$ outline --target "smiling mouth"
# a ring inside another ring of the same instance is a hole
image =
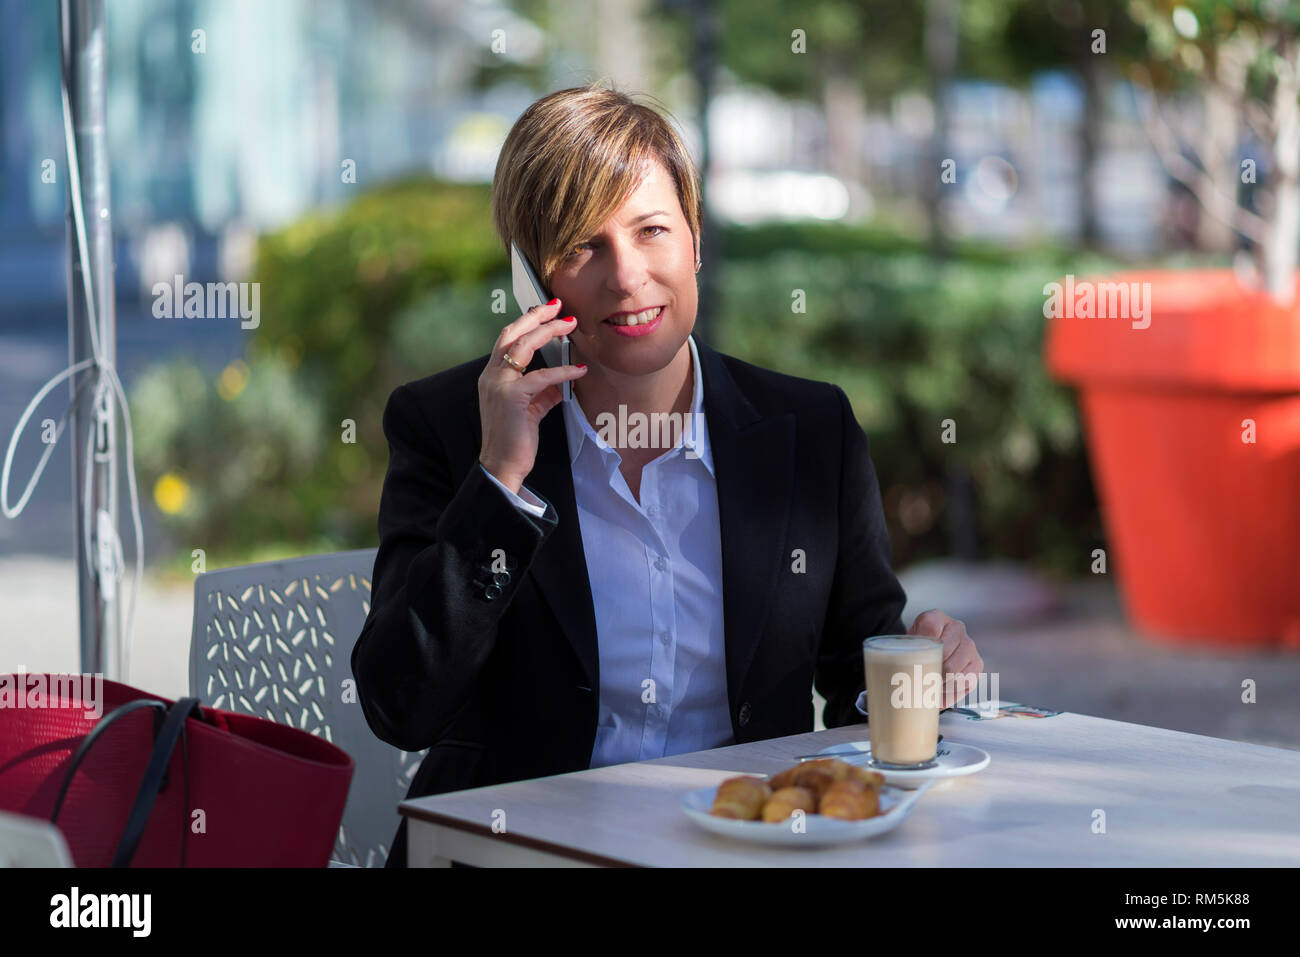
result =
[[[620,315],[603,320],[604,323],[616,326],[631,326],[646,325],[658,319],[665,307],[661,306],[651,310],[646,310],[640,313]]]

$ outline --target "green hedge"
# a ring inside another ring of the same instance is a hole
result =
[[[886,506],[896,558],[900,564],[949,552],[947,477],[954,470],[969,473],[976,489],[981,543],[985,554],[1033,561],[1048,571],[1078,571],[1102,539],[1072,394],[1048,379],[1043,364],[1043,284],[1066,270],[1059,253],[1019,254],[983,252],[937,264],[917,246],[904,243],[883,252],[869,235],[864,249],[854,248],[852,230],[823,229],[812,253],[802,246],[774,247],[770,255],[746,261],[728,257],[718,347],[760,365],[838,384],[845,390],[870,440]],[[1069,269],[1085,272],[1109,268],[1105,261],[1076,257]],[[795,297],[801,295],[805,312],[796,311]],[[764,244],[746,236],[737,245]]]
[[[195,546],[234,556],[279,544],[283,553],[374,545],[376,514],[387,456],[380,417],[394,386],[483,354],[515,311],[506,260],[492,231],[487,187],[407,180],[360,196],[345,208],[317,212],[259,241],[255,277],[261,284],[261,319],[244,365],[226,371],[220,388],[186,360],[175,360],[143,376],[133,395],[142,481],[174,510],[165,517],[186,560]],[[935,265],[918,242],[878,229],[812,225],[728,228],[723,266],[724,310],[714,328],[714,345],[753,363],[842,385],[870,437],[899,564],[948,551],[945,475],[955,466],[968,470],[977,489],[982,539],[987,555],[1029,559],[1048,569],[1081,571],[1101,535],[1072,397],[1044,377],[1042,285],[1068,269],[1064,251],[1010,251],[985,244],[960,244],[948,264]],[[1072,258],[1068,268],[1078,273],[1109,268],[1108,263]],[[955,420],[956,444],[941,443],[941,421]],[[355,422],[356,442],[343,442],[344,420]],[[793,308],[801,294],[807,311]]]

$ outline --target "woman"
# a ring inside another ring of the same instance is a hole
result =
[[[404,750],[430,749],[409,791],[412,797],[812,731],[812,686],[823,694],[828,728],[861,721],[862,638],[902,631],[903,592],[889,566],[889,543],[865,436],[840,388],[767,371],[719,353],[693,338],[702,208],[696,172],[679,137],[658,113],[612,90],[576,87],[542,97],[518,119],[501,150],[493,185],[493,216],[504,247],[515,241],[556,298],[505,325],[488,356],[395,389],[383,416],[391,459],[382,494],[372,607],[351,659],[365,716],[378,737]],[[980,672],[983,663],[960,621],[927,611],[911,630],[943,638],[947,673]],[[542,346],[567,333],[572,343],[571,365],[550,367]],[[406,864],[404,822],[389,855],[389,867]]]

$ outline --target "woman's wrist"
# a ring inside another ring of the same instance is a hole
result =
[[[516,479],[481,455],[478,460],[480,464],[490,475],[515,494],[519,495],[523,484],[522,479]]]

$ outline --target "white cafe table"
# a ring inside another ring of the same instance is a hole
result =
[[[909,817],[887,834],[846,845],[812,848],[759,846],[708,833],[690,820],[680,808],[681,795],[740,773],[773,773],[794,763],[793,758],[837,743],[868,739],[865,724],[408,800],[398,806],[408,820],[409,866],[447,866],[453,860],[478,866],[863,866],[1300,866],[1300,752],[1237,742],[1065,712],[1054,716],[971,720],[950,712],[942,714],[940,729],[946,741],[976,745],[991,754],[990,766],[975,774],[939,782],[920,795]]]

